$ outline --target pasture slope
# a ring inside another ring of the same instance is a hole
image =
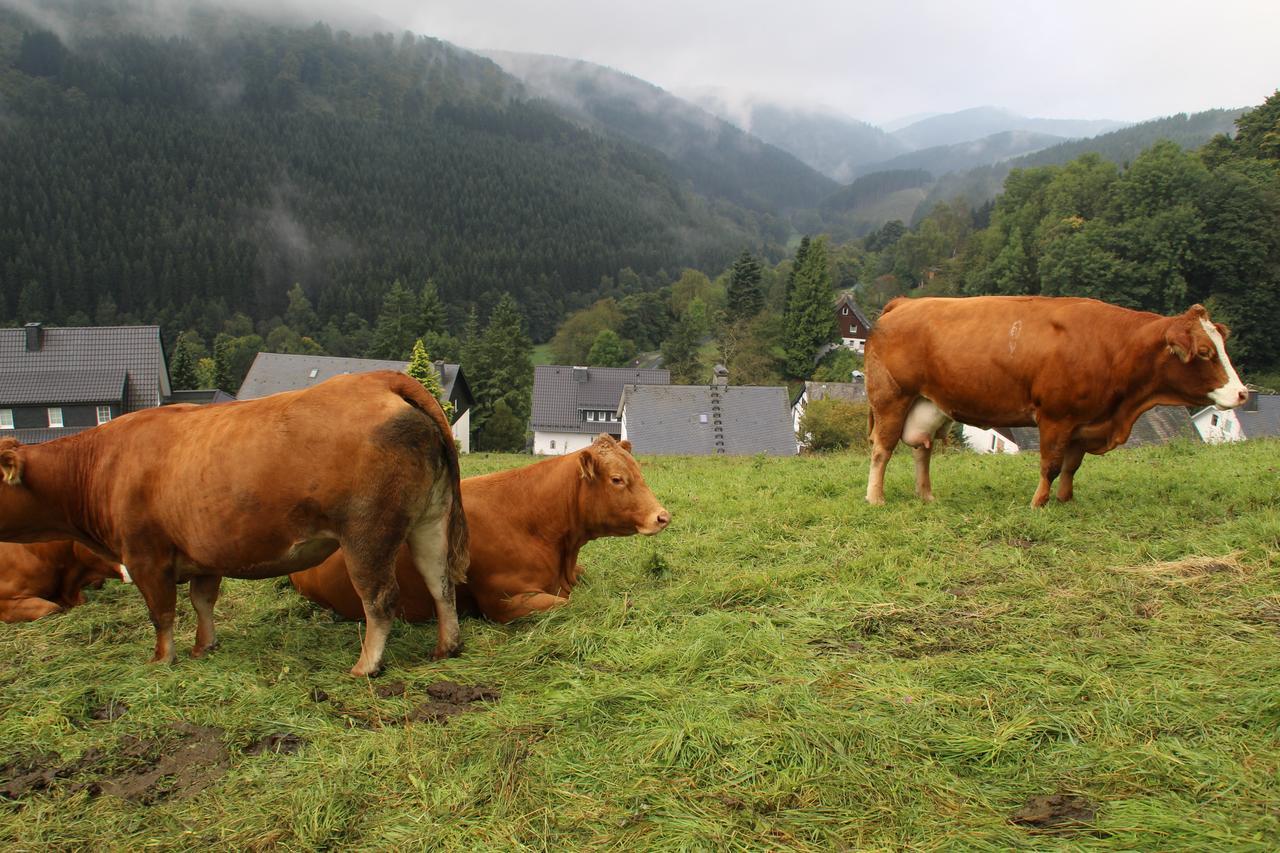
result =
[[[649,483],[675,517],[671,531],[655,539],[602,540],[585,548],[586,579],[565,610],[502,627],[467,618],[463,656],[437,665],[428,660],[434,627],[397,625],[388,649],[388,673],[370,682],[345,675],[360,625],[334,621],[273,582],[228,582],[219,608],[222,646],[205,660],[148,668],[152,632],[136,590],[113,584],[80,609],[41,623],[0,628],[0,847],[7,849],[271,848],[406,849],[792,849],[1080,847],[1246,849],[1280,845],[1280,442],[1217,447],[1180,444],[1086,459],[1074,504],[1030,510],[1037,459],[946,453],[935,459],[936,504],[922,507],[910,495],[910,454],[891,464],[885,508],[865,506],[866,457],[643,460]],[[471,456],[463,467],[470,475],[526,462],[527,458]],[[178,636],[189,646],[195,622],[183,601]]]

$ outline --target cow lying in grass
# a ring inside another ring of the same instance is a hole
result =
[[[74,539],[122,559],[146,602],[157,634],[153,662],[172,662],[176,584],[188,580],[198,625],[192,656],[201,657],[214,643],[213,609],[222,576],[255,579],[283,575],[318,562],[341,546],[368,624],[354,676],[377,672],[397,601],[394,558],[406,541],[440,616],[436,658],[453,653],[459,645],[453,583],[466,575],[467,530],[460,499],[457,453],[451,430],[436,400],[414,378],[387,371],[339,376],[305,390],[213,406],[172,406],[132,413],[81,434],[26,447],[11,439],[0,439],[0,541]]]
[[[83,545],[65,540],[61,541],[25,544],[0,542],[0,621],[10,623],[31,621],[81,605],[86,601],[82,590],[87,587],[100,588],[105,579],[126,579],[120,565],[104,559]]]
[[[520,468],[462,480],[463,505],[470,531],[470,566],[467,582],[458,586],[458,609],[479,612],[500,623],[566,603],[579,578],[578,553],[587,542],[604,536],[651,535],[666,529],[671,517],[651,493],[630,451],[630,443],[602,435],[587,449]],[[346,571],[344,553],[340,551],[319,566],[290,576],[300,594],[347,617],[361,618],[360,602]],[[433,603],[412,567],[408,553],[402,548],[396,565],[404,617],[411,621],[424,621],[435,617]]]
[[[872,457],[867,493],[869,503],[883,503],[883,473],[899,439],[914,449],[917,493],[924,501],[932,500],[929,466],[932,444],[953,420],[980,427],[1039,426],[1042,475],[1031,504],[1039,508],[1048,502],[1052,481],[1061,474],[1058,497],[1063,502],[1073,499],[1073,478],[1086,452],[1100,455],[1124,443],[1139,415],[1158,405],[1217,406],[1223,410],[1241,405],[1249,398],[1224,349],[1227,327],[1212,323],[1203,305],[1173,317],[1126,309],[1087,298],[994,297],[895,299],[888,304],[866,344],[866,384],[871,410]]]

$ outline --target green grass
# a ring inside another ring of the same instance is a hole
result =
[[[1280,516],[1276,501],[1280,441],[1215,447],[1180,444],[1086,459],[1072,504],[1029,509],[1037,459],[946,453],[935,460],[936,504],[921,506],[910,494],[910,455],[902,452],[890,467],[885,508],[864,505],[866,459],[856,455],[789,459],[645,459],[646,477],[675,520],[660,538],[601,540],[584,549],[587,576],[566,609],[504,627],[466,618],[464,654],[441,664],[428,660],[434,626],[396,626],[383,678],[368,683],[344,675],[358,653],[359,624],[336,622],[272,582],[228,582],[218,609],[222,646],[206,660],[149,668],[152,631],[137,591],[114,584],[68,615],[0,630],[0,763],[47,751],[69,766],[95,746],[107,756],[15,801],[0,800],[0,846],[7,848],[240,848],[645,849],[1025,848],[1274,849],[1280,842]],[[192,796],[160,798],[152,805],[84,791],[80,785],[126,764],[130,737],[171,739],[174,720],[219,727],[228,750],[226,773]],[[501,700],[444,724],[402,721],[436,679],[497,686]],[[1008,820],[1033,795],[1082,795],[1096,810],[1094,821],[1071,836],[1040,834]],[[307,740],[293,755],[246,755],[243,747],[280,730]],[[520,457],[472,456],[463,467],[471,475],[529,461]],[[90,720],[89,711],[111,699],[129,706],[115,721]],[[376,687],[406,681],[406,695],[379,699]],[[189,645],[195,620],[183,606],[178,635]]]
[[[554,363],[554,356],[552,352],[550,342],[534,345],[532,353],[532,363],[535,365],[546,365]]]

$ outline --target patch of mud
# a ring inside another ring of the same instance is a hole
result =
[[[149,804],[170,798],[185,799],[194,796],[214,784],[228,770],[230,758],[221,729],[185,723],[175,723],[168,734],[155,738],[125,737],[110,756],[110,764],[126,764],[126,769],[88,784],[91,793],[102,793],[145,804]]]
[[[0,766],[0,797],[8,799],[18,799],[31,793],[47,789],[55,779],[72,774],[74,768],[58,766],[60,759],[57,755],[49,753],[38,753],[32,755],[15,758]]]
[[[327,702],[329,699],[329,694],[325,691],[319,688],[313,688],[309,694],[312,702],[319,703]]]
[[[1010,822],[1047,834],[1067,834],[1089,829],[1096,815],[1096,808],[1087,800],[1079,795],[1055,794],[1036,796],[1031,798],[1009,818]]]
[[[1013,537],[1006,540],[1006,544],[1012,547],[1023,549],[1025,550],[1034,547],[1037,543],[1031,539],[1023,537]]]
[[[380,698],[390,698],[403,695],[406,690],[406,684],[402,681],[398,681],[379,685],[374,690],[375,695]]]
[[[428,686],[427,691],[432,700],[417,705],[410,714],[409,719],[414,721],[444,724],[451,717],[470,712],[483,710],[486,704],[500,700],[500,692],[492,687],[484,686],[468,686],[449,681],[441,681]]]
[[[249,755],[260,755],[265,753],[278,754],[290,754],[296,752],[308,743],[304,738],[292,733],[277,732],[265,735],[244,751]]]
[[[101,721],[113,721],[125,715],[129,707],[125,702],[116,700],[111,700],[91,710],[89,715],[91,719]]]

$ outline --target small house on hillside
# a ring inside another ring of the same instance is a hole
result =
[[[172,392],[158,326],[45,327],[40,323],[29,323],[24,328],[0,329],[0,437],[13,437],[24,443],[38,443],[72,435],[131,412],[160,406]]]
[[[241,400],[251,400],[284,391],[301,390],[338,375],[386,370],[405,372],[409,362],[400,361],[259,352],[249,370],[236,397]],[[440,376],[445,399],[454,405],[452,430],[463,454],[470,451],[470,411],[475,401],[459,365],[437,361],[433,364]]]
[[[859,353],[864,353],[866,342],[871,330],[872,324],[858,305],[850,291],[844,291],[836,298],[835,305],[837,327],[843,346]]]
[[[1201,438],[1208,443],[1217,443],[1280,436],[1280,395],[1267,395],[1251,394],[1249,399],[1240,409],[1220,410],[1213,406],[1206,407],[1192,415],[1192,420]]]
[[[1180,406],[1157,406],[1141,415],[1135,423],[1128,439],[1122,447],[1128,448],[1167,443],[1179,438],[1199,439],[1198,435],[1185,408]],[[965,440],[969,447],[979,453],[1014,453],[1032,451],[1039,452],[1039,433],[1037,427],[985,428],[963,425],[962,429]]]
[[[854,403],[863,403],[867,400],[864,374],[860,371],[853,371],[852,381],[847,383],[806,381],[799,395],[791,407],[793,428],[798,436],[800,432],[800,422],[808,403],[825,399],[836,399]]]
[[[662,455],[755,455],[794,456],[797,451],[786,388],[781,386],[732,386],[727,384],[727,371],[718,366],[715,381],[710,385],[627,385],[617,406],[622,438],[632,441],[634,453]]]
[[[622,427],[617,417],[617,405],[623,389],[627,384],[666,385],[670,383],[670,371],[662,369],[613,368],[555,365],[539,365],[535,367],[531,419],[531,428],[534,434],[533,453],[541,455],[562,455],[587,447],[601,432],[621,438]]]

